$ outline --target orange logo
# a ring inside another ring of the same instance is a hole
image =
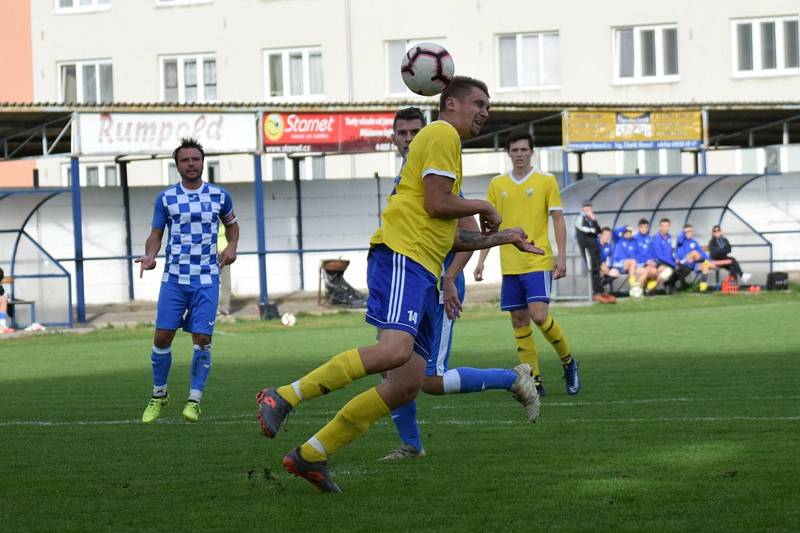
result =
[[[284,123],[283,116],[278,113],[273,113],[266,116],[264,120],[264,134],[268,140],[274,142],[279,140],[283,136],[284,128]]]

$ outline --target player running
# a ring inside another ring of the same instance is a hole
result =
[[[187,420],[195,423],[201,414],[200,402],[211,366],[211,343],[219,295],[220,269],[236,261],[239,230],[231,196],[225,189],[202,180],[204,149],[195,139],[183,139],[172,154],[182,181],[160,192],[155,200],[152,228],[145,245],[145,255],[135,260],[140,266],[140,278],[144,271],[154,269],[165,227],[169,226],[169,238],[166,250],[167,257],[157,305],[155,337],[151,355],[154,386],[152,396],[142,416],[142,421],[148,423],[157,419],[168,402],[167,380],[172,360],[171,346],[176,330],[180,327],[191,333],[194,349],[190,371],[190,386],[189,397],[181,415]],[[218,226],[220,222],[226,227],[228,246],[217,256]]]
[[[308,480],[318,491],[341,492],[339,486],[330,478],[327,468],[328,457],[368,430],[374,422],[415,398],[421,386],[426,362],[433,352],[434,318],[439,299],[438,280],[445,257],[450,250],[469,250],[511,243],[526,252],[541,253],[521,230],[497,231],[502,219],[489,202],[459,198],[462,178],[461,141],[477,135],[489,117],[489,91],[483,82],[467,77],[455,77],[440,96],[440,119],[422,129],[411,144],[395,191],[382,215],[382,224],[372,237],[367,271],[369,294],[366,321],[381,330],[377,344],[348,350],[333,356],[329,361],[293,383],[263,390],[257,395],[259,421],[264,435],[273,439],[287,415],[301,403],[341,388],[366,375],[389,371],[386,380],[351,399],[330,422],[307,441],[287,454],[282,461],[287,471]],[[485,232],[458,230],[457,219],[478,214]],[[526,379],[520,390],[526,406],[537,399],[532,380]]]
[[[520,375],[530,374],[530,366],[520,365],[515,369],[487,369],[463,367],[448,370],[455,322],[459,314],[465,293],[465,282],[463,269],[472,256],[473,251],[449,252],[445,260],[440,281],[441,297],[435,313],[433,351],[427,362],[421,390],[428,394],[436,395],[477,392],[493,389],[506,389],[521,400],[526,395],[517,395],[515,386],[521,386],[526,382]],[[416,414],[416,400],[392,409],[391,416],[400,436],[402,443],[380,460],[385,461],[425,457]],[[405,158],[408,145],[425,124],[425,117],[417,107],[401,109],[394,118],[392,139],[400,155]],[[459,229],[478,230],[478,225],[472,216],[459,219]],[[539,405],[538,400],[528,405],[529,414],[538,412]]]
[[[501,309],[510,313],[520,362],[531,365],[540,397],[544,392],[540,371],[538,354],[533,338],[530,323],[532,319],[545,338],[554,348],[562,364],[567,393],[573,395],[580,391],[578,363],[573,359],[565,336],[559,324],[549,313],[550,289],[552,280],[566,276],[566,228],[558,185],[554,177],[550,174],[535,171],[531,164],[534,143],[532,135],[522,129],[509,134],[505,146],[513,167],[511,172],[494,177],[490,183],[487,195],[488,202],[494,206],[503,218],[501,228],[519,226],[539,243],[545,252],[543,256],[520,253],[512,247],[504,246],[500,249],[502,274]],[[558,253],[554,259],[548,238],[548,214],[553,220]],[[481,281],[488,250],[482,250],[474,273],[475,281]]]

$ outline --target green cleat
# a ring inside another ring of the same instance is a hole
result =
[[[162,408],[168,404],[168,395],[163,397],[152,397],[149,401],[147,406],[142,416],[142,422],[149,423],[159,418]]]
[[[199,403],[194,401],[189,400],[186,404],[182,412],[183,417],[188,421],[193,423],[198,421],[201,411]]]

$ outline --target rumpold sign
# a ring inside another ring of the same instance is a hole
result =
[[[201,143],[207,153],[256,153],[258,143],[256,125],[256,115],[252,113],[183,113],[162,114],[149,113],[91,113],[78,115],[78,134],[73,136],[73,155],[170,154],[183,137],[194,137]]]

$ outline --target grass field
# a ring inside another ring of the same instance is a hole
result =
[[[381,420],[369,433],[333,457],[332,471],[345,494],[319,496],[306,482],[286,475],[280,465],[282,455],[321,426],[352,394],[376,383],[373,377],[304,405],[289,419],[287,431],[271,442],[261,437],[255,417],[255,393],[264,386],[287,383],[343,348],[370,343],[374,335],[357,313],[300,318],[295,329],[256,321],[220,325],[214,340],[214,363],[198,425],[183,422],[179,416],[188,386],[189,337],[177,336],[170,385],[172,401],[163,420],[148,426],[138,422],[150,392],[149,352],[152,329],[101,330],[88,335],[55,335],[0,342],[0,496],[3,531],[199,531],[479,531],[576,531],[797,531],[800,527],[800,390],[800,294],[795,291],[778,294],[742,295],[681,295],[582,308],[555,308],[581,366],[584,388],[577,397],[566,396],[556,357],[537,332],[547,390],[539,424],[526,424],[523,410],[503,391],[419,399],[419,410],[428,458],[394,465],[375,462],[397,443],[392,422]],[[469,308],[456,328],[453,365],[512,367],[516,356],[508,318],[493,307]]]

